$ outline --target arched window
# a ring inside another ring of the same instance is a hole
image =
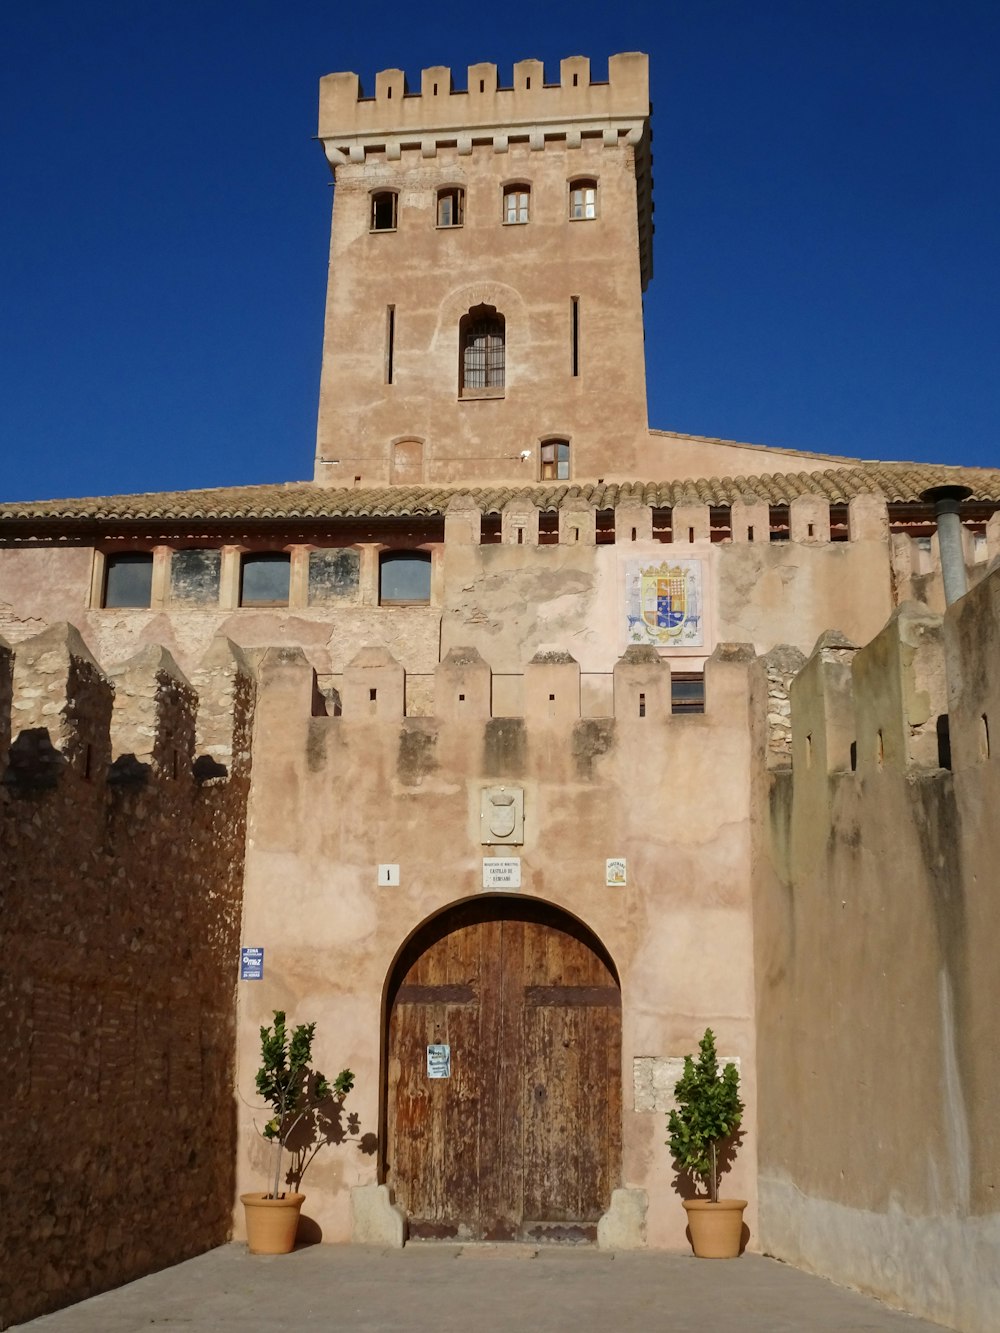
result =
[[[437,190],[437,198],[436,225],[440,228],[462,227],[464,221],[464,190],[459,187],[448,187]]]
[[[397,195],[395,191],[379,191],[371,194],[371,206],[370,231],[378,231],[395,230],[397,225]]]
[[[568,440],[562,439],[550,439],[542,442],[540,450],[540,480],[568,480],[570,476],[570,445]]]
[[[431,584],[431,556],[429,552],[415,551],[384,551],[379,556],[379,597],[380,605],[428,604],[430,600]]]
[[[579,179],[570,183],[570,199],[569,216],[571,220],[593,219],[597,217],[597,182],[593,179]]]
[[[495,396],[502,392],[505,382],[505,319],[494,306],[482,305],[471,308],[460,322],[460,396]]]
[[[503,223],[508,224],[521,224],[529,222],[530,186],[526,183],[516,183],[505,186],[503,192]]]

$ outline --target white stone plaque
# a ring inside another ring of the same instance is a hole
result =
[[[380,886],[398,886],[400,882],[400,869],[398,864],[380,864],[378,867],[378,877],[377,881]]]
[[[521,889],[521,859],[517,857],[502,858],[498,857],[485,857],[483,861],[483,889]]]
[[[626,885],[626,857],[614,857],[606,859],[606,886],[611,887],[622,887]]]

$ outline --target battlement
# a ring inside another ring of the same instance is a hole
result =
[[[451,69],[442,65],[422,70],[419,91],[411,91],[403,69],[386,69],[376,75],[374,96],[365,96],[357,73],[331,73],[320,80],[319,133],[331,161],[362,160],[365,149],[428,146],[446,139],[469,152],[476,139],[492,143],[499,136],[520,135],[541,149],[546,137],[564,137],[571,143],[585,133],[616,143],[620,135],[638,144],[649,111],[648,60],[644,53],[627,53],[610,56],[607,82],[593,82],[588,57],[570,57],[561,61],[559,83],[546,83],[543,62],[528,59],[515,63],[511,85],[500,85],[497,66],[488,62],[468,66],[466,89],[454,88]]]
[[[222,637],[212,643],[192,682],[186,678],[165,648],[150,645],[128,660],[102,670],[76,628],[65,623],[52,626],[12,648],[0,640],[0,775],[9,790],[55,787],[67,772],[90,783],[135,784],[149,779],[205,782],[249,772],[249,731],[255,688],[250,668],[237,647]]]
[[[407,672],[385,647],[363,647],[346,667],[338,691],[318,690],[316,673],[300,648],[270,648],[258,666],[262,708],[301,722],[309,718],[338,727],[389,727],[394,736],[401,725],[432,729],[445,724],[460,728],[504,721],[548,731],[573,728],[574,724],[607,721],[626,726],[656,727],[663,724],[703,726],[721,725],[732,703],[742,725],[746,721],[745,674],[755,655],[751,644],[719,644],[704,665],[704,710],[672,709],[670,664],[650,647],[630,646],[618,660],[609,679],[610,714],[600,717],[584,712],[581,664],[566,649],[541,648],[525,666],[514,690],[510,673],[503,674],[505,700],[515,694],[523,700],[521,712],[495,711],[493,690],[494,678],[489,664],[474,647],[453,647],[433,671],[432,711],[429,715],[407,716]],[[732,691],[729,684],[738,676],[741,683]]]
[[[1000,685],[994,668],[1000,643],[1000,565],[994,564],[984,578],[942,616],[916,601],[899,605],[880,634],[861,648],[836,632],[825,633],[789,684],[791,765],[798,781],[825,781],[829,775],[857,773],[860,779],[871,779],[885,769],[912,776],[926,771],[974,769],[991,757],[990,729],[1000,725]],[[769,706],[768,733],[772,740],[776,725],[788,726]]]

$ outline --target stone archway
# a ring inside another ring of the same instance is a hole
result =
[[[464,902],[425,923],[405,946],[393,970],[387,995],[384,1178],[409,1216],[412,1236],[469,1239],[596,1239],[596,1224],[620,1181],[621,1137],[621,999],[614,965],[594,935],[561,909],[535,900],[493,895]],[[445,1047],[451,1064],[446,1077],[429,1077],[428,1047]]]

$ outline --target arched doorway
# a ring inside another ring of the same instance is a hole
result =
[[[386,1006],[385,1178],[409,1216],[411,1235],[427,1238],[491,1239],[595,1239],[597,1222],[619,1181],[621,1149],[621,1000],[615,966],[595,936],[567,913],[537,900],[493,895],[466,901],[425,923],[404,947],[391,975]]]

